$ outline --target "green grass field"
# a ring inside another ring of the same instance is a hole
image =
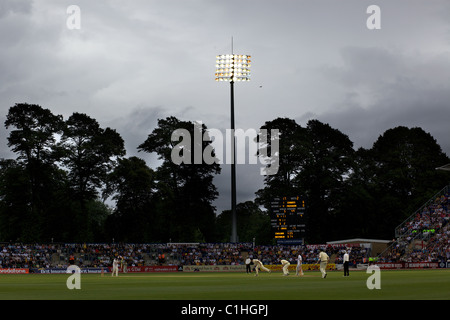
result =
[[[137,274],[119,274],[119,277],[113,277],[109,274],[81,274],[81,289],[68,290],[66,283],[69,275],[45,275],[39,274],[17,275],[0,275],[0,300],[7,300],[198,300],[381,300],[437,300],[450,298],[450,270],[444,269],[435,270],[381,271],[381,289],[367,289],[366,282],[371,274],[361,271],[352,271],[350,277],[343,277],[340,271],[328,272],[327,279],[321,279],[319,271],[307,271],[303,277],[292,275],[285,277],[280,272],[262,273],[257,277],[243,273],[159,273]]]

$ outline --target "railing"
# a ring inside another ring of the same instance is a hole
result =
[[[424,209],[428,207],[435,202],[436,198],[437,198],[443,195],[449,191],[450,185],[448,185],[438,192],[433,196],[423,205],[406,219],[398,226],[395,229],[395,238],[400,238],[406,234],[409,231],[406,227],[406,231],[402,232],[400,231],[405,228],[406,224],[410,222],[415,219],[416,215],[422,213]]]
[[[414,235],[411,231],[407,226],[407,224],[411,223],[416,217],[418,213],[421,214],[424,210],[428,208],[432,205],[436,203],[436,199],[448,193],[450,189],[450,185],[448,185],[442,189],[434,195],[423,205],[405,220],[395,229],[395,235],[396,241],[394,242],[387,248],[381,253],[380,253],[378,257],[383,257],[387,253],[392,251],[394,247],[400,244],[405,251],[405,255],[411,252],[411,245],[414,241],[419,239],[423,239],[424,235],[423,232],[418,232]],[[408,240],[407,237],[411,237]]]

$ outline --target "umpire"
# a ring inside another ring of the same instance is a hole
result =
[[[349,255],[347,251],[344,251],[343,259],[344,273],[344,277],[349,276]]]
[[[253,263],[251,259],[249,258],[251,257],[248,257],[245,262],[246,264],[246,273],[251,273],[251,266]]]

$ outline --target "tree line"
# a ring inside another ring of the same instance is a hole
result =
[[[123,139],[115,129],[101,127],[97,121],[88,115],[75,112],[66,119],[38,105],[22,103],[9,108],[4,125],[9,131],[8,146],[16,155],[16,159],[0,159],[0,241],[43,242],[132,242],[139,243],[162,242],[229,242],[231,230],[231,210],[218,213],[212,203],[219,196],[213,178],[222,171],[218,163],[174,164],[170,157],[177,145],[170,137],[175,129],[186,129],[194,136],[193,130],[201,130],[201,137],[207,136],[206,124],[196,125],[190,121],[182,121],[173,116],[158,120],[157,126],[138,147],[138,151],[157,154],[162,163],[155,169],[150,168],[142,158],[135,156],[127,157]],[[339,130],[317,120],[310,120],[304,128],[289,118],[277,118],[262,125],[260,129],[279,129],[279,136],[267,139],[279,139],[279,169],[277,174],[265,177],[264,188],[255,192],[255,200],[237,204],[239,241],[268,244],[273,241],[270,226],[269,203],[274,197],[299,195],[307,201],[307,239],[308,243],[322,243],[326,241],[351,237],[391,238],[394,228],[425,201],[449,182],[449,174],[434,169],[450,161],[433,137],[420,128],[397,127],[382,133],[370,149],[354,149],[352,141]],[[199,142],[194,139],[191,150],[211,148],[212,140],[204,139]],[[265,154],[271,154],[271,144],[267,142]]]

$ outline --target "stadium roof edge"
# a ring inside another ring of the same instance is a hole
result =
[[[450,163],[443,166],[435,168],[437,169],[435,170],[441,170],[450,171]]]
[[[362,243],[389,243],[393,241],[391,240],[386,240],[372,239],[354,238],[355,239],[351,239],[334,241],[327,242],[326,244],[338,244],[353,243],[357,242]]]

